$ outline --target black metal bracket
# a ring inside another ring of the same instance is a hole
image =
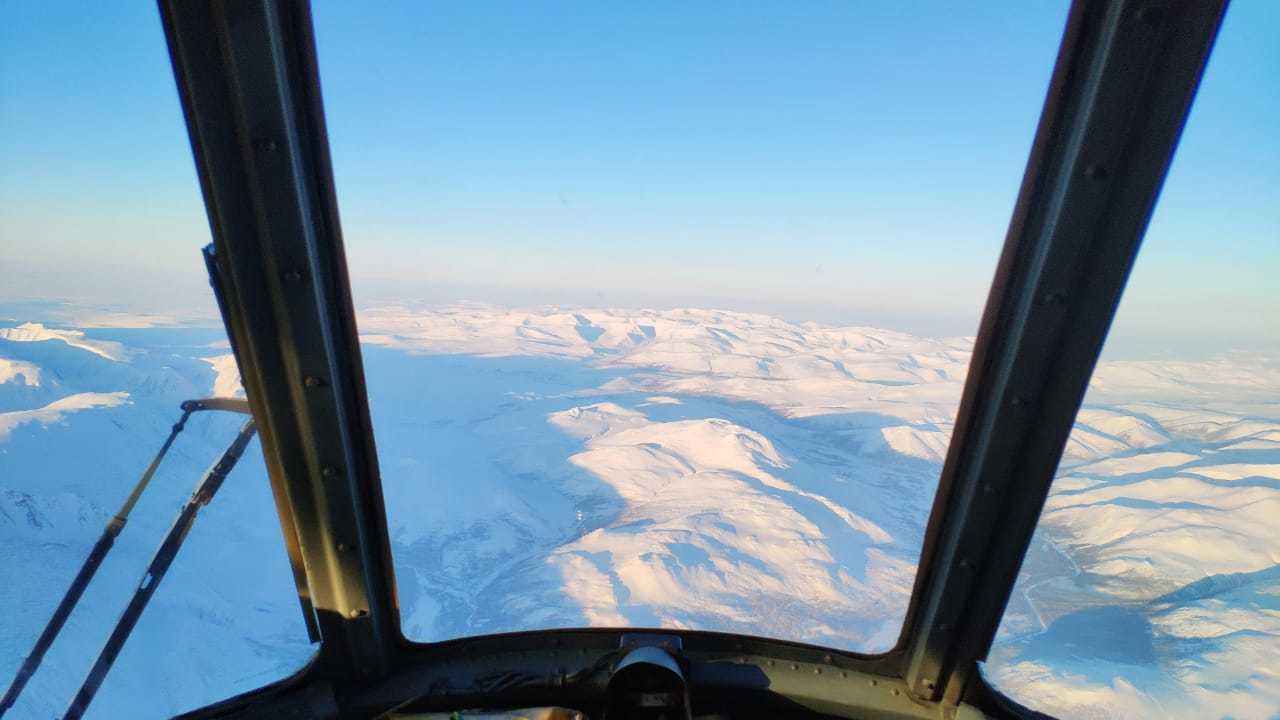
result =
[[[281,527],[284,544],[309,640],[313,644],[321,641],[321,637],[312,600],[293,511],[288,499],[288,493],[280,474],[273,473],[269,475],[273,499]],[[227,282],[218,259],[216,248],[212,243],[201,250],[217,305],[226,325],[230,327],[228,307],[224,288]],[[239,353],[234,338],[229,334],[232,350],[238,361]],[[251,412],[247,399],[243,401],[245,412]]]
[[[319,658],[310,671],[343,678],[376,677],[386,672],[400,635],[383,504],[332,180],[308,7],[305,3],[270,0],[185,1],[160,0],[160,8],[216,249],[213,260],[232,344],[258,427],[287,542],[294,535],[305,581],[322,640]]]
[[[1099,0],[1074,4],[1024,180],[985,312],[933,510],[914,595],[918,603],[907,632],[906,680],[917,698],[957,703],[976,664],[989,650],[1170,163],[1221,20],[1226,0]]]

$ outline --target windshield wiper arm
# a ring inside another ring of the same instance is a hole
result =
[[[124,527],[133,508],[150,482],[161,462],[193,413],[208,410],[226,411],[250,414],[247,400],[236,398],[208,398],[186,401],[181,404],[182,416],[172,427],[170,433],[118,512],[109,520],[100,537],[56,608],[53,615],[22,664],[0,702],[0,718],[12,707],[41,662],[112,547],[116,538]]]
[[[249,418],[243,425],[234,440],[215,464],[207,471],[189,500],[183,507],[151,561],[131,601],[119,618],[111,634],[86,678],[64,714],[64,720],[73,720],[81,717],[102,683],[149,601],[167,572],[194,523],[200,508],[210,502],[240,458],[255,433],[254,420]]]

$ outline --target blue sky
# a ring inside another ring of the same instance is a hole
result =
[[[358,302],[403,299],[658,306],[699,305],[770,312],[791,318],[884,325],[927,333],[970,334],[975,327],[1016,194],[1065,18],[1065,3],[992,3],[978,9],[942,3],[784,3],[408,3],[367,5],[326,0],[315,4],[323,83],[345,233]],[[160,311],[212,308],[196,252],[209,236],[154,5],[146,2],[48,6],[4,0],[0,28],[0,263],[6,270],[5,296],[60,297]],[[1233,4],[1118,321],[1113,344],[1148,352],[1276,345],[1280,293],[1271,279],[1280,266],[1280,4],[1246,0]]]

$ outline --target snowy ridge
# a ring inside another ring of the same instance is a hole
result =
[[[210,365],[216,374],[213,384],[212,395],[218,397],[243,397],[245,393],[243,388],[239,371],[234,355],[229,353],[223,355],[201,358]]]
[[[79,411],[97,408],[109,408],[128,402],[129,393],[125,392],[111,393],[78,393],[55,401],[38,409],[0,413],[0,440],[5,440],[15,428],[26,423],[36,423],[46,426],[62,421],[66,415]]]
[[[0,384],[9,383],[21,384],[28,386],[40,386],[40,372],[38,366],[28,362],[0,358]]]
[[[392,305],[361,312],[362,342],[413,352],[587,359],[602,367],[628,367],[657,371],[638,378],[656,391],[704,394],[761,403],[788,417],[823,416],[837,410],[882,410],[892,406],[900,417],[915,423],[951,422],[966,372],[973,338],[938,340],[864,327],[830,327],[812,323],[797,324],[763,315],[711,310],[585,310],[570,312],[554,308],[515,311],[485,306],[454,306],[432,312]]]
[[[119,362],[126,358],[122,343],[88,339],[82,330],[55,329],[46,327],[40,323],[24,323],[15,327],[7,328],[0,328],[0,339],[8,340],[12,342],[37,342],[55,340],[65,342],[68,346],[86,351],[110,360]]]
[[[910,563],[877,552],[863,577],[830,568],[841,561],[823,540],[834,535],[831,519],[811,519],[783,498],[794,496],[816,502],[846,525],[843,552],[865,558],[875,545],[893,542],[889,533],[871,521],[815,493],[807,492],[772,474],[787,464],[768,440],[760,434],[724,420],[649,422],[643,415],[607,402],[552,414],[550,423],[587,442],[585,450],[570,457],[570,462],[603,479],[618,493],[627,508],[616,520],[554,550],[547,563],[562,576],[575,600],[612,625],[710,626],[747,632],[762,622],[774,633],[818,643],[850,642],[850,623],[861,627],[857,644],[889,640],[871,638],[883,632],[873,606],[899,600],[911,575]],[[778,608],[800,606],[825,619],[808,627],[803,621],[785,629],[772,617]],[[588,583],[578,592],[578,572],[609,578],[607,591]],[[838,617],[846,627],[838,632],[830,626]]]

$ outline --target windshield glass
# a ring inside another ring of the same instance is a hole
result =
[[[689,3],[597,4],[406,3],[375,8],[320,1],[314,11],[327,116],[406,635],[423,642],[484,633],[572,626],[655,626],[733,631],[868,652],[887,651],[898,638],[980,314],[1023,171],[1064,23],[1066,3],[973,8],[934,3],[907,14],[895,5],[765,3],[721,9]]]
[[[1280,335],[1280,85],[1255,79],[1280,77],[1280,16],[1271,2],[1235,2],[1230,6],[1127,290],[1086,396],[986,669],[989,680],[1027,706],[1061,717],[1128,718],[1275,718],[1280,701]]]
[[[0,388],[0,693],[9,686],[74,578],[181,415],[180,402],[213,395],[244,396],[199,251],[211,238],[155,3],[0,3]],[[238,434],[244,414],[202,410],[186,422],[71,615],[5,719],[62,717],[135,590],[160,583],[88,711],[89,718],[155,718],[172,716],[282,678],[300,669],[311,654],[259,445],[255,439],[211,502],[203,508],[165,577],[143,580],[151,558],[204,474]]]

